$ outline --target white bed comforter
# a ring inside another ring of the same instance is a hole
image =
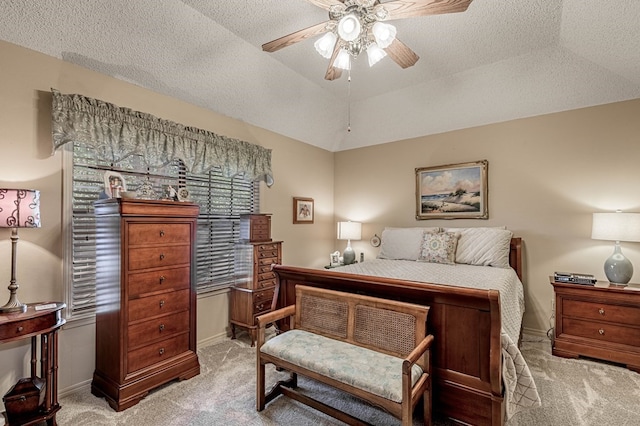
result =
[[[506,413],[507,419],[517,412],[527,408],[540,406],[541,402],[536,386],[527,364],[517,346],[524,309],[524,297],[523,286],[514,270],[490,267],[460,264],[450,265],[402,260],[375,259],[366,262],[344,266],[337,269],[341,272],[400,279],[404,280],[483,289],[495,289],[499,291],[502,323],[501,343],[503,358],[503,379],[506,392]]]

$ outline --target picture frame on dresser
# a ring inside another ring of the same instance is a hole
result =
[[[293,224],[314,224],[314,202],[313,198],[301,197],[293,197]]]
[[[488,219],[488,160],[431,167],[415,168],[416,180],[416,220],[433,219]]]

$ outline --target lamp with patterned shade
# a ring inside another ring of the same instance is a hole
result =
[[[17,295],[18,286],[15,275],[16,271],[16,254],[18,238],[18,232],[17,228],[35,228],[40,227],[40,213],[39,208],[40,192],[36,190],[14,189],[0,189],[0,228],[11,228],[12,253],[11,268],[11,278],[9,287],[10,297],[9,302],[0,308],[0,313],[22,312],[26,311],[27,306],[18,300]]]

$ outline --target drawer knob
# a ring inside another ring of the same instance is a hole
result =
[[[260,310],[262,310],[264,306],[264,303],[261,304],[256,307]]]
[[[159,326],[159,330],[160,332],[164,331],[165,327],[165,325],[164,324],[160,324]]]
[[[166,278],[164,276],[160,276],[159,280],[161,285],[162,283],[163,285],[163,281],[164,282]]]
[[[159,351],[159,355],[163,355],[165,353],[165,349],[164,348],[160,348]]]
[[[24,329],[24,327],[23,326],[19,326],[17,329],[17,333],[18,331],[19,333],[23,331]]]
[[[160,256],[160,260],[163,260],[165,258],[165,254],[163,253],[161,253]]]
[[[160,237],[163,237],[165,234],[166,233],[162,230],[160,230]]]
[[[159,303],[160,308],[162,308],[164,306],[165,302],[164,300],[161,300]]]
[[[598,331],[600,335],[604,335],[605,333],[604,329],[599,329]]]
[[[605,314],[605,310],[602,308],[601,307],[598,311],[600,315],[604,315]]]

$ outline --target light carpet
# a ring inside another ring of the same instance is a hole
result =
[[[60,398],[62,408],[57,417],[59,425],[208,425],[312,425],[317,426],[338,425],[342,423],[315,410],[283,396],[278,397],[260,413],[255,410],[255,348],[251,348],[246,334],[240,334],[238,340],[228,340],[200,349],[201,374],[184,382],[173,382],[152,392],[138,404],[122,412],[115,413],[103,399],[93,396],[88,389]],[[542,407],[516,414],[507,422],[507,426],[540,425],[602,425],[619,426],[640,424],[640,375],[618,366],[587,360],[571,360],[551,356],[549,339],[524,338],[522,352],[532,371],[542,400]],[[299,388],[374,425],[399,425],[400,421],[378,409],[345,394],[300,377]],[[286,373],[267,368],[267,385],[287,377]],[[421,410],[417,410],[413,425],[422,425]],[[449,425],[448,420],[434,419],[437,426]]]

